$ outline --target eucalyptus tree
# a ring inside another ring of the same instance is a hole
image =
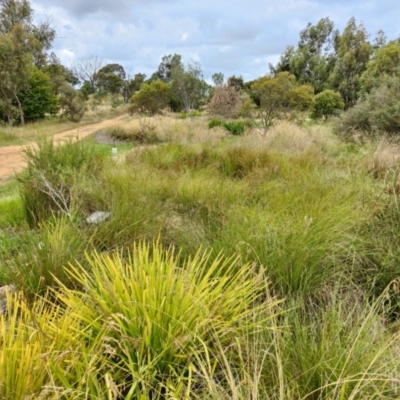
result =
[[[14,123],[15,118],[19,117],[21,124],[25,123],[23,108],[20,99],[20,93],[29,86],[29,81],[31,74],[31,69],[34,64],[39,67],[45,64],[47,57],[46,52],[50,47],[55,36],[55,32],[48,22],[36,25],[33,22],[33,10],[30,4],[27,0],[0,0],[0,109],[7,118],[10,125]]]

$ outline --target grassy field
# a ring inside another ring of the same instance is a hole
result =
[[[8,294],[9,314],[0,318],[0,397],[6,399],[281,399],[396,399],[400,397],[399,288],[400,267],[399,146],[385,139],[356,143],[344,142],[332,133],[329,125],[306,123],[303,127],[284,121],[263,135],[248,127],[242,136],[234,136],[221,127],[209,129],[207,117],[181,119],[173,114],[150,118],[129,117],[107,130],[110,137],[134,143],[121,145],[117,158],[111,155],[111,144],[96,144],[94,139],[55,148],[50,141],[43,140],[28,156],[28,169],[0,190],[0,283],[17,288]],[[98,224],[88,224],[86,218],[96,211],[111,212],[110,217]]]

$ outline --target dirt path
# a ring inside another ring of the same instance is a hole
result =
[[[24,159],[23,150],[25,147],[30,146],[35,147],[36,145],[34,141],[21,146],[12,146],[0,147],[0,185],[5,183],[9,179],[14,176],[15,173],[21,171],[26,167],[26,163]],[[55,134],[53,138],[54,142],[58,144],[61,144],[70,138],[79,140],[94,133],[99,130],[112,126],[117,122],[125,117],[125,115],[116,118],[85,126]]]

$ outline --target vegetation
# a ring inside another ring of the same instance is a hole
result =
[[[39,120],[28,127],[8,126],[0,131],[1,146],[37,139],[25,149],[26,170],[0,188],[0,282],[4,296],[0,298],[0,318],[0,397],[6,399],[212,399],[397,399],[399,395],[399,299],[400,145],[398,41],[386,43],[382,34],[372,43],[363,25],[351,19],[341,34],[328,17],[302,30],[297,47],[289,46],[272,72],[249,83],[234,75],[225,80],[222,71],[212,75],[213,89],[204,80],[199,63],[184,63],[180,54],[164,55],[156,72],[148,79],[138,72],[132,79],[121,64],[106,64],[95,55],[76,60],[71,71],[48,53],[55,31],[48,24],[34,25],[28,0],[0,1],[0,117],[10,125]],[[91,137],[79,142],[73,137],[61,145],[53,142],[50,135],[77,124],[65,120],[86,122],[127,112],[131,113],[109,123],[100,131],[104,143],[94,144]],[[111,152],[111,145],[125,151]]]
[[[344,144],[324,127],[301,128],[287,123],[271,128],[266,138],[254,132],[238,138],[190,142],[167,117],[146,121],[169,144],[128,155],[126,163],[115,163],[101,155],[88,143],[67,143],[64,148],[45,143],[27,153],[30,166],[18,183],[23,197],[16,196],[22,208],[4,208],[10,216],[0,224],[13,235],[1,242],[1,253],[7,267],[0,269],[0,281],[23,290],[22,298],[9,294],[9,315],[0,317],[7,351],[7,367],[0,374],[4,396],[22,398],[27,395],[75,398],[90,398],[107,394],[116,399],[148,397],[157,398],[221,398],[236,396],[261,398],[294,397],[331,398],[396,398],[396,377],[399,371],[397,322],[396,262],[387,252],[388,247],[396,254],[398,242],[393,218],[398,218],[396,181],[386,179],[396,172],[395,158],[391,164],[387,153],[393,146]],[[86,224],[86,217],[94,210],[111,211],[111,217],[98,225]],[[23,361],[26,369],[17,382],[9,369]],[[185,127],[206,125],[207,119],[199,116],[196,121],[176,120]],[[37,213],[30,229],[25,217],[40,207],[53,213]],[[4,190],[3,199],[15,196],[15,186]],[[38,368],[42,356],[46,356],[46,370]],[[70,200],[67,210],[57,200],[61,198]],[[125,122],[118,129],[128,132],[129,123]]]
[[[315,119],[322,118],[327,118],[333,115],[337,114],[337,112],[344,109],[344,103],[339,93],[335,92],[331,90],[325,90],[315,96],[312,103],[311,110],[312,110],[311,117]]]

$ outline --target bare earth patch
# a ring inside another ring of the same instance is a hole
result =
[[[22,171],[26,166],[23,150],[27,147],[36,147],[36,142],[31,142],[26,145],[20,146],[12,146],[0,147],[0,184],[4,184],[9,179],[14,176],[14,174]],[[126,116],[120,116],[110,120],[103,121],[99,123],[93,124],[62,132],[53,136],[54,143],[58,144],[62,144],[70,139],[75,140],[80,140],[94,133],[95,132],[113,125],[125,117]]]

